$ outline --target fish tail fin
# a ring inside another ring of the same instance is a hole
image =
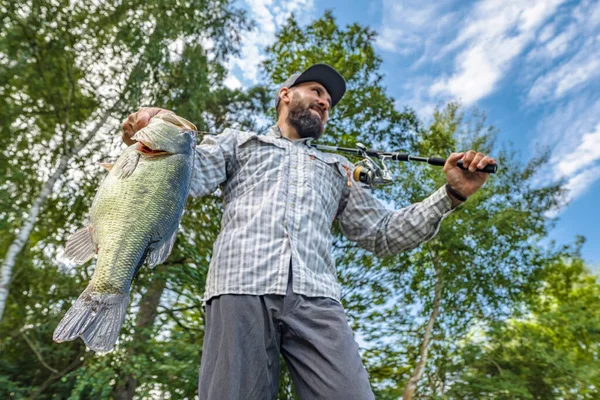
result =
[[[107,352],[113,349],[124,321],[129,300],[129,294],[100,294],[94,291],[91,284],[80,296],[65,315],[56,328],[53,335],[53,340],[59,343],[74,340],[80,336],[89,348],[97,352]]]

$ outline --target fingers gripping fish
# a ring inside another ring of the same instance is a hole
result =
[[[124,319],[129,300],[130,285],[136,272],[145,263],[153,267],[165,261],[172,249],[190,185],[193,166],[196,129],[193,124],[173,114],[168,113],[154,116],[148,126],[137,132],[133,138],[138,141],[124,150],[113,166],[104,164],[109,173],[98,189],[90,210],[90,224],[73,234],[66,245],[65,256],[74,262],[83,263],[97,255],[96,267],[91,281],[63,318],[54,332],[53,339],[57,342],[69,341],[81,337],[90,349],[100,352],[110,351],[116,342]]]

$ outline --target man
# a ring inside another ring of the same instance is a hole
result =
[[[417,246],[435,236],[441,222],[450,211],[482,186],[489,175],[473,171],[496,161],[475,151],[450,155],[444,168],[448,183],[423,201],[397,211],[389,210],[362,185],[352,179],[352,165],[344,156],[321,152],[310,146],[310,139],[318,139],[323,133],[330,109],[339,102],[345,91],[345,82],[342,76],[330,66],[318,64],[288,78],[276,95],[277,124],[265,135],[227,129],[217,136],[206,136],[197,148],[198,156],[191,193],[195,196],[207,195],[222,185],[225,204],[221,231],[215,243],[204,298],[206,309],[206,327],[199,383],[199,396],[201,400],[246,399],[276,399],[279,374],[279,353],[283,355],[301,399],[374,399],[368,378],[341,303],[334,261],[331,256],[331,224],[336,217],[345,237],[379,256],[394,254]],[[123,140],[130,145],[133,133],[158,113],[168,111],[155,108],[145,108],[130,116],[123,126]],[[463,171],[455,165],[460,158],[470,171]]]

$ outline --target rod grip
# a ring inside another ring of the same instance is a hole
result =
[[[429,164],[439,166],[444,166],[446,162],[446,159],[438,157],[429,157],[428,162]],[[496,173],[498,166],[495,164],[488,164],[482,169],[478,169],[475,171],[481,172],[492,173]],[[464,170],[468,169],[463,166],[463,162],[464,161],[460,160],[456,163],[458,167]]]

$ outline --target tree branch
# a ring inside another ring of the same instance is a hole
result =
[[[433,252],[433,256],[436,275],[433,304],[432,309],[423,336],[420,347],[419,360],[413,372],[406,385],[402,396],[403,400],[412,400],[416,391],[418,383],[422,376],[427,360],[429,347],[432,337],[433,328],[440,311],[441,293],[442,293],[443,285],[441,273],[441,266],[437,257],[437,253]]]
[[[160,307],[165,311],[159,311],[158,314],[163,314],[169,312],[167,311],[174,312],[178,312],[185,311],[193,309],[198,309],[198,304],[186,307],[176,308],[174,308],[172,309],[167,307],[161,306]]]
[[[24,332],[20,332],[22,337],[24,338],[26,342],[34,353],[40,362],[45,368],[54,373],[58,375],[59,371],[53,368],[44,361],[42,355],[33,343],[26,335]]]
[[[31,395],[30,399],[33,400],[39,397],[50,385],[59,380],[64,376],[75,369],[82,365],[86,359],[90,357],[95,352],[89,352],[83,354],[79,356],[70,364],[64,369],[56,374],[51,376],[38,388],[36,392]]]

